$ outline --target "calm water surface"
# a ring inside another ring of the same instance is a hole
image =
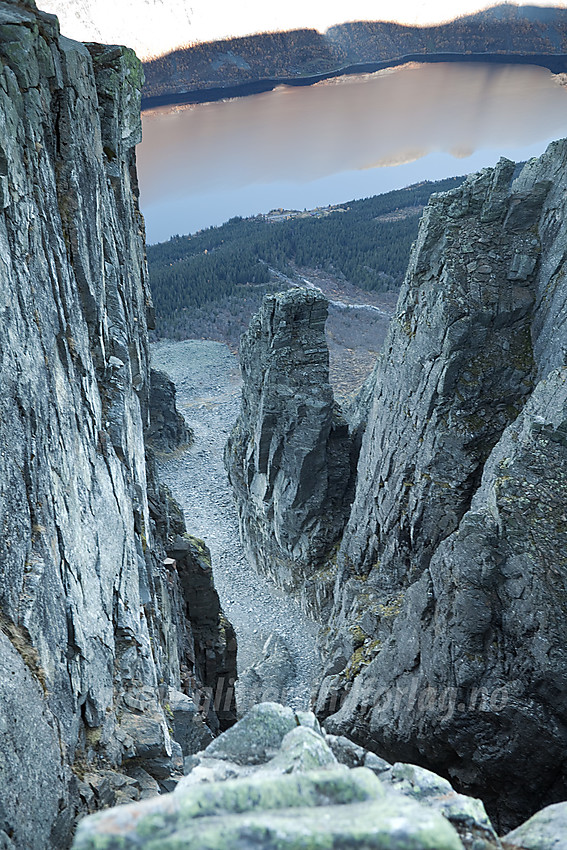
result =
[[[138,150],[142,210],[145,217],[149,243],[220,223],[235,215],[251,215],[278,207],[304,209],[364,197],[422,180],[466,173],[496,162],[501,154],[519,161],[541,153],[550,140],[567,136],[567,89],[545,69],[532,66],[506,66],[441,63],[406,66],[370,75],[342,78],[306,88],[281,87],[272,92],[228,101],[150,111],[143,115],[144,138]]]

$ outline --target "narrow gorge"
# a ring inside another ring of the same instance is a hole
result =
[[[216,587],[227,615],[234,626],[238,637],[238,679],[236,685],[238,713],[242,714],[253,703],[266,700],[282,702],[298,710],[309,708],[312,685],[320,673],[320,656],[317,650],[317,624],[305,615],[294,598],[279,589],[266,577],[259,575],[248,561],[239,538],[238,514],[223,464],[223,449],[239,410],[242,385],[237,357],[223,344],[206,340],[162,341],[152,346],[152,362],[157,368],[164,369],[175,382],[177,405],[194,433],[189,451],[161,452],[158,463],[160,476],[169,487],[190,521],[192,532],[206,541],[211,553]]]
[[[567,141],[555,142],[514,179],[514,164],[505,160],[432,199],[425,210],[395,315],[377,366],[354,401],[340,409],[329,384],[325,297],[313,288],[268,295],[241,343],[242,400],[238,419],[234,381],[205,364],[206,394],[188,383],[187,362],[218,344],[154,347],[155,366],[171,369],[182,406],[193,405],[192,432],[175,407],[176,387],[165,374],[150,368],[149,334],[155,319],[148,282],[135,159],[140,133],[141,66],[131,49],[70,41],[32,0],[0,0],[0,775],[0,849],[5,850],[179,850],[292,850],[543,850],[563,850],[567,833],[566,575],[567,489]],[[258,654],[266,636],[279,697],[291,704],[266,703]],[[219,458],[227,436],[224,460],[236,503],[231,504]],[[243,718],[234,696],[238,671],[244,704]],[[237,634],[245,636],[239,657],[249,674],[237,669]],[[195,533],[211,528],[211,552]],[[233,544],[237,518],[245,555]],[[322,662],[312,647],[317,628]],[[179,505],[157,470],[179,494]]]

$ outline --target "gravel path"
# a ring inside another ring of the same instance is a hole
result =
[[[286,692],[286,703],[297,709],[309,707],[310,691],[321,669],[315,645],[318,626],[305,616],[297,603],[257,573],[247,562],[239,538],[238,517],[222,461],[223,447],[239,411],[241,382],[238,361],[225,344],[204,340],[188,340],[179,342],[162,341],[152,346],[152,365],[167,372],[177,387],[177,405],[196,436],[190,450],[160,464],[160,474],[184,510],[189,533],[204,539],[211,552],[215,583],[224,611],[236,629],[238,644],[238,669],[242,671],[262,658],[262,647],[272,632],[284,640],[296,664],[296,675]]]

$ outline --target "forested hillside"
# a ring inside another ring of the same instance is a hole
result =
[[[155,101],[147,100],[187,92],[202,92],[211,89],[211,100],[223,96],[223,87],[248,86],[242,93],[252,93],[250,86],[262,80],[285,80],[294,84],[304,84],[310,77],[331,76],[339,69],[361,64],[395,64],[404,57],[443,55],[466,58],[476,54],[492,54],[495,60],[501,55],[526,57],[537,54],[541,63],[545,64],[545,57],[558,57],[567,53],[567,10],[562,8],[517,7],[506,4],[446,23],[424,27],[408,26],[386,21],[361,21],[336,25],[323,34],[311,29],[296,30],[280,33],[265,33],[212,42],[195,44],[145,62],[144,104],[155,105]],[[549,67],[564,71],[564,66],[556,60]]]
[[[189,236],[176,236],[166,242],[147,247],[150,281],[157,314],[157,336],[179,338],[204,335],[203,326],[218,321],[227,325],[223,337],[236,340],[266,291],[282,288],[281,273],[293,277],[295,267],[319,268],[366,291],[385,291],[396,289],[403,279],[412,242],[416,235],[420,213],[432,192],[444,191],[458,185],[463,178],[451,178],[440,181],[419,183],[408,188],[348,203],[337,208],[306,213],[286,213],[282,211],[247,219],[234,218],[220,227],[211,228]]]
[[[505,4],[471,15],[462,17],[448,23],[424,27],[412,27],[390,22],[376,21],[360,21],[338,25],[328,30],[326,36],[339,52],[347,57],[349,63],[357,63],[383,60],[406,54],[421,53],[454,53],[559,54],[567,52],[567,9],[539,9],[535,7],[518,7]]]

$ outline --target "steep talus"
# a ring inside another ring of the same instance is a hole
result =
[[[166,559],[167,536],[185,533],[183,519],[145,461],[144,431],[149,421],[149,355],[147,329],[152,310],[145,263],[143,221],[138,209],[134,147],[140,138],[141,66],[132,51],[120,47],[86,46],[60,37],[56,18],[37,11],[32,0],[0,3],[0,412],[0,658],[0,769],[3,791],[0,813],[0,844],[6,848],[67,847],[77,812],[156,791],[180,768],[182,750],[171,738],[164,708],[169,693],[203,685],[192,665],[201,650],[186,614],[188,605],[174,558]],[[234,656],[230,635],[216,612],[217,653],[227,659]]]
[[[353,448],[346,422],[335,404],[329,380],[328,355],[324,332],[327,309],[327,300],[319,292],[296,289],[274,296],[268,296],[241,342],[240,357],[244,381],[241,415],[227,444],[225,462],[237,499],[242,537],[248,554],[260,571],[268,574],[284,589],[296,590],[313,574],[337,541],[346,518],[351,490]]]
[[[317,713],[331,732],[347,735],[389,759],[413,760],[434,768],[486,801],[502,828],[517,823],[533,809],[567,795],[565,678],[567,674],[565,639],[567,616],[565,537],[567,482],[567,286],[565,281],[567,141],[553,143],[541,158],[528,163],[513,183],[514,164],[506,160],[467,179],[460,188],[433,197],[425,211],[398,305],[381,358],[350,421],[364,427],[353,502],[337,549],[322,558],[317,549],[310,568],[326,579],[317,588],[296,582],[306,604],[322,619],[325,672],[317,694]],[[247,539],[261,570],[273,553],[266,540],[278,541],[276,495],[272,512],[255,512],[257,531]],[[266,393],[257,373],[245,374],[244,400],[255,396],[254,428],[261,433]],[[292,467],[287,467],[287,490],[298,491]],[[300,562],[290,568],[302,579],[310,569]],[[303,527],[303,550],[310,550],[310,528]],[[292,434],[296,415],[293,404],[286,409]],[[254,504],[254,496],[237,489],[237,498]],[[264,375],[277,362],[268,358],[261,367]],[[304,504],[297,498],[293,506],[300,516]]]

